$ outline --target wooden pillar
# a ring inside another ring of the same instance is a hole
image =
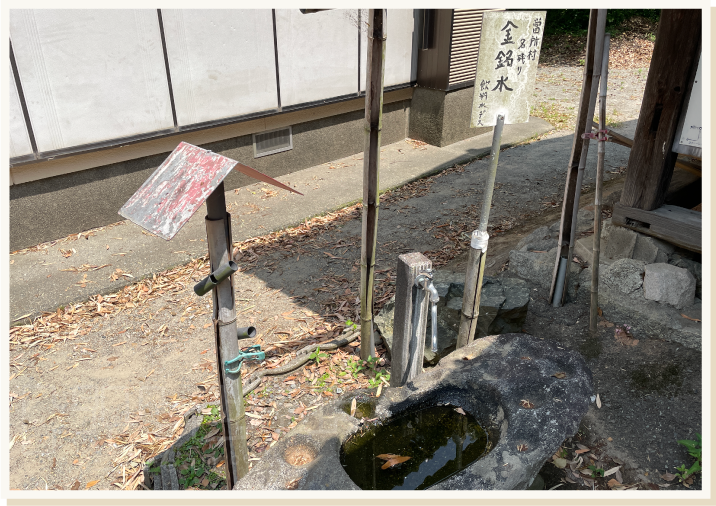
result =
[[[622,206],[650,211],[663,205],[673,172],[677,155],[672,149],[678,123],[689,85],[698,63],[701,45],[701,9],[663,9],[661,15],[652,58],[634,140],[629,159],[625,183],[620,202]]]

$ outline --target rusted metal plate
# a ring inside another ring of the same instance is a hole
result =
[[[234,168],[249,176],[296,193],[293,189],[245,165],[207,150],[182,142],[124,205],[120,210],[119,214],[152,233],[167,240],[171,240],[229,173]]]

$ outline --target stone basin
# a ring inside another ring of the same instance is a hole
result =
[[[342,467],[340,460],[341,445],[352,435],[373,423],[383,423],[403,413],[434,405],[446,404],[460,407],[477,419],[488,434],[488,452],[480,459],[430,489],[467,490],[522,490],[529,486],[544,463],[557,451],[564,439],[575,434],[588,408],[593,391],[591,373],[578,353],[526,334],[505,334],[482,338],[442,359],[439,365],[425,372],[403,387],[384,389],[380,397],[374,398],[375,391],[354,391],[319,408],[268,451],[259,463],[234,487],[238,490],[281,490],[286,488],[309,490],[359,490]],[[355,397],[359,406],[355,416],[350,416],[350,404]]]

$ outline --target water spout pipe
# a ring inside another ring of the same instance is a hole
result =
[[[230,260],[228,263],[220,265],[215,271],[195,285],[194,290],[198,296],[202,296],[206,294],[223,281],[230,277],[231,274],[235,273],[238,269],[238,265],[234,262]]]

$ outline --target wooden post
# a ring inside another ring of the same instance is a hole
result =
[[[432,266],[431,261],[419,252],[399,255],[397,270],[392,353],[390,386],[395,387],[402,386],[421,372],[424,354],[428,293],[424,290],[415,287],[415,281],[420,273],[430,270]],[[414,313],[416,299],[422,310],[418,314]]]
[[[578,196],[575,203],[575,197],[581,194],[581,188],[578,188],[579,168],[584,142],[580,136],[586,132],[588,127],[591,132],[591,117],[594,112],[592,87],[596,85],[593,81],[594,68],[600,65],[600,59],[595,60],[597,48],[601,48],[606,20],[606,9],[591,9],[587,41],[586,57],[582,89],[571,153],[568,167],[560,226],[557,255],[554,268],[550,292],[550,301],[557,305],[561,305],[568,279],[570,251],[575,239],[572,235],[575,206],[578,210]],[[560,289],[556,290],[558,277],[560,282]],[[559,299],[555,300],[555,290]],[[564,270],[563,276],[559,271]]]
[[[360,298],[361,302],[361,358],[365,360],[375,356],[373,337],[373,296],[379,201],[379,177],[380,146],[382,123],[383,84],[386,32],[385,18],[386,14],[385,9],[369,9],[369,16],[365,111],[365,139],[363,185],[362,230]]]
[[[248,451],[246,443],[246,424],[243,401],[241,374],[227,374],[224,369],[224,362],[235,358],[239,353],[233,283],[233,275],[213,288],[213,312],[216,346],[218,379],[221,391],[221,405],[227,478],[227,486],[230,491],[238,480],[248,472]],[[211,271],[229,261],[232,243],[230,215],[226,211],[224,188],[223,181],[206,200],[207,209],[206,226]]]
[[[677,154],[671,150],[687,90],[697,66],[701,47],[701,9],[663,9],[661,15],[634,140],[628,163],[628,168],[620,202],[622,206],[650,211],[662,206],[671,180]]]
[[[605,33],[600,83],[599,126],[598,157],[596,179],[594,221],[593,248],[590,311],[590,331],[596,332],[597,328],[599,272],[600,242],[602,223],[602,189],[603,181],[606,135],[602,132],[606,131],[606,104],[610,39],[610,35]]]

